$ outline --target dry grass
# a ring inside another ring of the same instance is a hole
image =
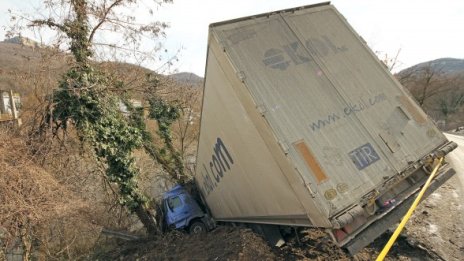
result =
[[[23,138],[13,131],[1,127],[0,132],[0,228],[2,235],[0,249],[20,239],[23,246],[31,252],[39,253],[48,258],[66,258],[75,257],[77,252],[82,252],[82,249],[90,250],[99,233],[98,227],[88,223],[87,213],[90,209],[88,204],[65,186],[52,174],[36,163],[35,158],[31,153]],[[37,248],[33,250],[32,241],[39,242]]]
[[[54,216],[58,216],[69,211],[69,203],[73,198],[71,194],[57,182],[55,178],[42,168],[36,165],[28,152],[27,145],[13,133],[2,129],[0,132],[0,169],[0,203],[0,224],[11,236],[15,236],[19,235],[19,230],[26,225],[36,225]]]

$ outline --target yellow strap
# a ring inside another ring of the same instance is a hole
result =
[[[442,163],[443,159],[443,156],[439,161],[438,163],[433,170],[428,179],[421,190],[410,208],[395,231],[394,232],[390,239],[387,243],[382,251],[377,258],[376,261],[383,261],[393,244],[394,243],[412,214],[419,203],[425,192],[429,186],[435,175]]]

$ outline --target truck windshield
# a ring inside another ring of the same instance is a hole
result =
[[[180,200],[179,196],[175,196],[177,197],[168,198],[167,201],[168,207],[172,210],[173,210],[181,205],[181,198]]]

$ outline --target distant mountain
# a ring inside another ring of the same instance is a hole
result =
[[[39,52],[31,47],[23,44],[5,41],[0,43],[0,70],[15,70],[34,65],[40,60],[40,52]]]
[[[58,52],[52,48],[48,48],[28,38],[17,36],[0,42],[0,90],[8,90],[12,89],[23,94],[27,93],[30,89],[26,86],[22,86],[17,80],[19,74],[38,73],[42,70],[44,59],[48,61],[47,65],[52,72],[51,76],[54,80],[58,80],[61,74],[65,72],[68,67],[69,54]],[[139,73],[145,74],[150,72],[157,74],[149,69],[135,65],[126,63],[105,62],[101,64],[109,70],[119,75],[127,75],[127,77],[131,77]],[[160,75],[162,79],[170,78],[182,86],[202,86],[203,78],[193,73],[183,72],[170,75]]]
[[[24,94],[26,91],[31,89],[21,83],[17,79],[22,78],[39,73],[43,70],[44,61],[47,61],[47,66],[50,71],[50,77],[57,80],[61,74],[66,70],[66,64],[67,55],[55,52],[52,48],[45,48],[32,40],[22,37],[15,37],[0,42],[0,89],[5,90],[13,90]]]
[[[46,46],[43,46],[37,42],[33,40],[26,37],[18,36],[16,36],[5,40],[4,42],[6,43],[10,43],[17,44],[30,47],[42,47],[44,48]]]
[[[410,67],[403,70],[398,74],[401,74],[411,72],[418,72],[429,67],[434,71],[446,75],[451,75],[460,74],[464,73],[464,59],[448,58],[442,58],[434,60],[425,62]]]
[[[193,73],[187,72],[179,72],[181,73],[172,74],[168,76],[172,78],[176,81],[183,84],[191,85],[195,86],[202,85],[204,79],[201,77]]]

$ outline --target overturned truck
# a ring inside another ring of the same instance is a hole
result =
[[[327,3],[279,11],[212,24],[210,28],[200,135],[195,179],[210,213],[216,221],[325,228],[336,243],[354,253],[369,243],[401,219],[428,176],[433,159],[438,155],[445,155],[457,146],[443,135],[337,10]],[[453,175],[454,170],[445,165],[427,193],[430,193]]]

